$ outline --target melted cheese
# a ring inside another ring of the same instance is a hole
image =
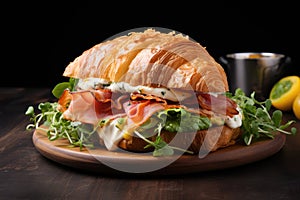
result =
[[[121,130],[117,127],[118,121],[118,119],[114,119],[109,123],[102,127],[97,129],[97,132],[101,140],[109,151],[113,151],[118,149],[118,144],[123,138],[123,131]]]

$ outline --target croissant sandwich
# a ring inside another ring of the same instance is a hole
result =
[[[214,151],[235,144],[241,133],[240,129],[241,123],[241,114],[236,103],[224,95],[228,90],[227,78],[223,69],[206,50],[203,46],[188,37],[174,32],[164,33],[150,28],[141,32],[134,32],[100,43],[85,51],[65,68],[63,76],[75,80],[73,89],[65,88],[58,99],[58,109],[62,114],[63,118],[74,123],[91,126],[93,131],[96,143],[110,151],[149,152],[155,152],[155,155],[170,155],[177,151],[196,154],[202,149],[209,151]]]

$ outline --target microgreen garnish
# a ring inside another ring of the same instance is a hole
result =
[[[250,145],[252,141],[257,140],[263,137],[274,138],[276,132],[287,134],[296,134],[297,129],[293,126],[290,130],[286,130],[291,124],[295,122],[295,120],[291,120],[284,124],[282,122],[282,111],[278,110],[271,111],[271,102],[269,98],[264,101],[258,101],[255,97],[255,92],[251,93],[250,97],[246,96],[244,92],[240,88],[236,89],[234,96],[228,92],[227,96],[234,100],[239,106],[242,111],[243,118],[242,119],[242,137],[246,145]]]
[[[35,128],[37,130],[41,130],[47,132],[47,136],[50,141],[55,140],[59,138],[66,138],[72,146],[78,146],[81,150],[84,146],[89,147],[93,147],[93,143],[91,142],[90,137],[95,131],[92,127],[86,124],[83,124],[79,122],[73,122],[69,120],[64,119],[61,112],[57,110],[58,103],[56,102],[53,103],[48,102],[40,103],[38,106],[40,113],[36,115],[34,111],[34,106],[29,106],[25,113],[26,115],[30,116],[30,120],[32,123],[27,125],[26,128],[27,130],[31,130]],[[46,126],[44,129],[42,125]]]
[[[203,117],[199,115],[193,114],[189,112],[182,108],[171,108],[158,112],[157,116],[163,123],[164,124],[163,129],[164,129],[170,132],[180,132],[178,133],[185,132],[193,132],[195,131],[208,129],[212,124],[210,120],[206,117]]]
[[[149,144],[144,147],[145,148],[154,147],[153,156],[157,156],[155,157],[162,156],[169,156],[174,154],[174,150],[176,150],[188,153],[193,154],[193,152],[188,150],[183,149],[176,147],[168,145],[162,138],[160,135],[162,130],[163,126],[160,122],[155,130],[156,133],[157,131],[157,135],[155,141],[151,141],[145,137],[140,133],[138,131],[134,131],[137,136],[138,136]]]

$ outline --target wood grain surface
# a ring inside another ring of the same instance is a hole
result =
[[[37,150],[46,157],[61,164],[71,167],[98,173],[117,173],[115,172],[135,173],[162,174],[160,175],[191,173],[214,170],[221,169],[243,165],[263,159],[276,153],[285,145],[286,135],[278,133],[274,139],[266,139],[261,141],[255,142],[251,145],[247,146],[241,143],[215,151],[203,156],[203,158],[198,155],[182,155],[159,157],[154,157],[151,153],[136,153],[121,151],[109,151],[104,148],[99,148],[89,149],[85,148],[81,150],[77,147],[71,147],[67,139],[59,139],[51,142],[47,137],[46,132],[39,130],[35,130],[33,136],[33,142]]]

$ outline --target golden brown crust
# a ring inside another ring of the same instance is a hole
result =
[[[123,36],[98,44],[86,51],[67,66],[63,74],[64,76],[84,79],[91,77],[104,79],[108,81],[117,82],[123,81],[135,85],[144,85],[149,86],[155,84],[170,88],[192,89],[196,91],[205,92],[221,92],[228,91],[227,77],[221,65],[217,63],[204,47],[181,34],[167,33],[162,33],[152,29],[148,29],[143,32],[136,32]]]
[[[241,133],[240,127],[233,129],[226,126],[217,126],[206,130],[202,130],[195,133],[172,133],[165,131],[161,132],[161,136],[164,141],[172,146],[174,146],[192,151],[195,153],[199,153],[200,149],[205,151],[212,152],[217,150],[221,148],[227,147],[235,144]],[[124,139],[119,142],[119,147],[125,150],[136,152],[149,152],[153,151],[153,148],[143,148],[149,144],[140,138],[136,137],[132,137],[132,139],[128,140]],[[155,140],[155,136],[151,138],[147,138],[153,141]]]

